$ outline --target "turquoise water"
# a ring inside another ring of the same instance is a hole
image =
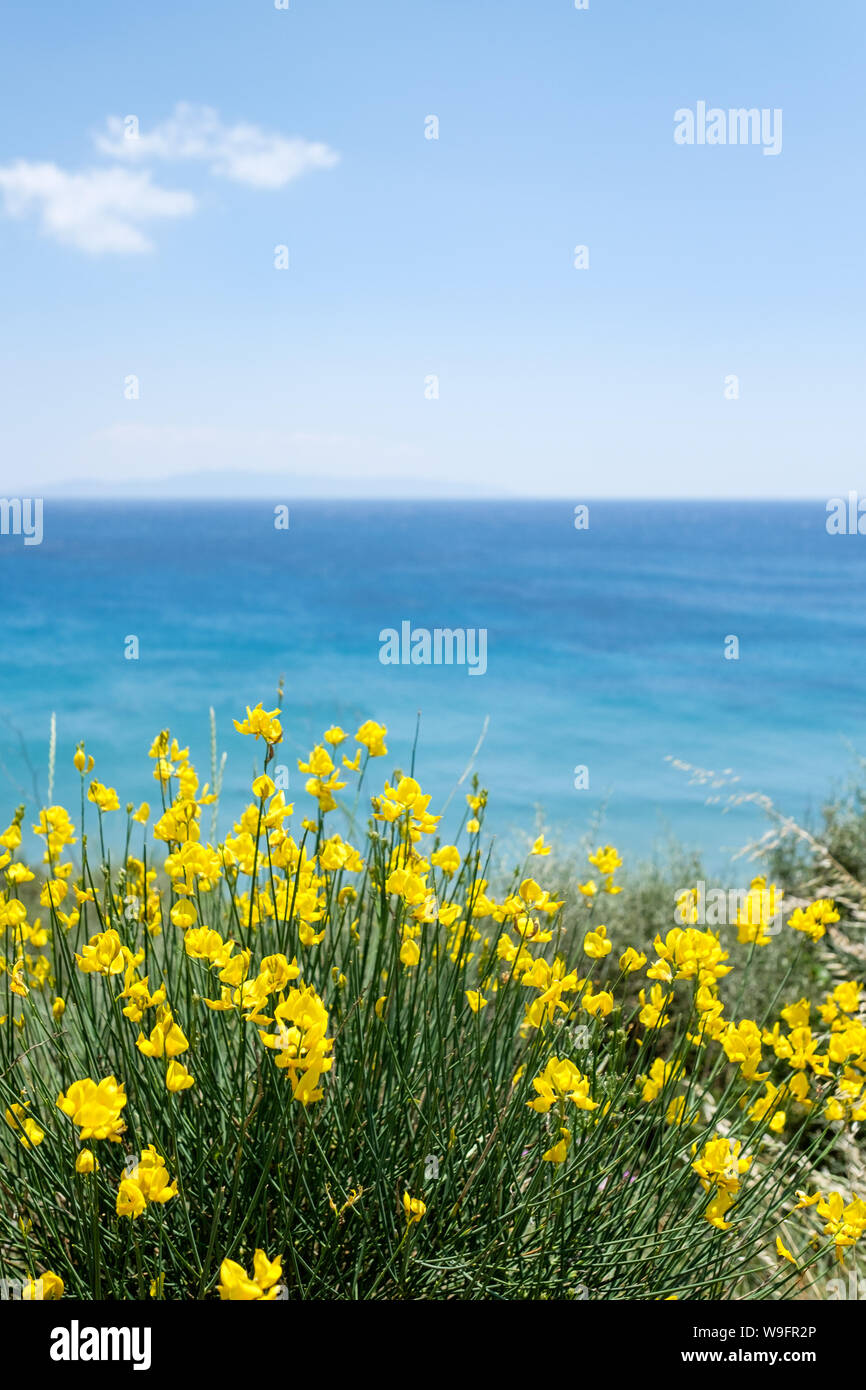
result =
[[[627,852],[644,854],[670,833],[704,851],[711,866],[766,825],[752,806],[720,814],[727,792],[762,790],[795,816],[813,811],[854,766],[849,743],[864,752],[866,537],[827,535],[823,503],[592,502],[588,531],[574,529],[572,502],[449,503],[309,502],[291,505],[289,529],[277,531],[271,504],[45,502],[43,544],[25,548],[20,537],[0,536],[4,629],[0,681],[0,785],[8,808],[34,787],[29,762],[45,796],[49,716],[57,715],[58,764],[54,798],[77,804],[71,753],[82,736],[97,760],[95,775],[118,788],[122,800],[155,799],[146,748],[167,723],[206,773],[209,767],[208,707],[215,707],[221,748],[228,750],[224,805],[233,812],[247,790],[253,751],[230,723],[248,702],[272,705],[279,676],[285,676],[284,723],[293,797],[305,800],[295,762],[333,721],[350,731],[370,716],[387,724],[389,752],[380,769],[408,768],[420,711],[416,774],[441,809],[490,719],[475,766],[491,794],[489,824],[502,839],[533,828],[538,806],[567,842],[576,840],[604,805],[603,836]],[[416,628],[487,629],[487,672],[473,678],[465,666],[382,665],[379,632],[406,621]],[[714,806],[665,756],[738,776]],[[739,638],[739,660],[723,659],[728,635]],[[573,787],[577,765],[589,768],[589,790]],[[125,638],[138,637],[139,660],[124,659]]]

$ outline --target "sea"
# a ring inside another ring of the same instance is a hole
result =
[[[52,797],[76,812],[79,791],[71,756],[79,739],[96,760],[93,776],[117,789],[122,803],[159,800],[147,748],[163,727],[189,749],[203,782],[211,778],[210,713],[215,712],[219,757],[226,754],[219,823],[222,834],[245,804],[262,749],[233,730],[248,704],[275,707],[279,685],[285,739],[276,757],[297,806],[309,805],[298,763],[333,723],[353,733],[368,718],[386,724],[388,753],[368,770],[364,792],[376,791],[395,770],[414,771],[449,837],[456,833],[475,774],[489,793],[487,826],[503,854],[518,853],[541,829],[567,853],[581,854],[586,838],[615,845],[627,863],[666,854],[675,842],[719,873],[737,851],[770,828],[761,795],[788,815],[817,824],[822,804],[858,774],[866,744],[866,536],[828,534],[824,502],[591,501],[581,513],[574,501],[283,501],[44,501],[42,544],[0,535],[0,820],[24,799],[29,813],[48,797],[50,721],[57,731]],[[483,632],[486,662],[436,663],[435,630],[464,633],[477,659]]]

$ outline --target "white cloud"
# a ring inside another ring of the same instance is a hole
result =
[[[60,242],[91,253],[137,254],[152,250],[152,244],[141,227],[152,220],[190,216],[197,204],[190,192],[162,188],[153,184],[149,172],[132,172],[123,168],[93,169],[70,173],[51,163],[35,163],[22,160],[0,168],[0,185],[7,215],[18,219],[36,215],[43,233]]]
[[[117,166],[67,172],[51,162],[20,161],[0,167],[0,190],[6,215],[15,218],[37,217],[42,232],[58,241],[91,253],[139,254],[154,249],[142,226],[158,219],[186,217],[196,211],[196,199],[189,191],[166,189],[153,183],[150,172]],[[108,117],[104,132],[93,137],[100,152],[126,161],[195,160],[206,163],[211,173],[257,188],[277,190],[309,170],[332,168],[340,157],[325,144],[268,132],[253,124],[225,125],[213,108],[178,103],[172,116],[145,134],[130,135],[125,118]]]
[[[230,126],[223,123],[217,111],[209,107],[179,102],[171,117],[146,132],[136,131],[127,125],[136,118],[108,117],[104,132],[95,133],[96,148],[105,155],[128,160],[200,161],[206,163],[213,174],[262,189],[279,189],[310,170],[332,168],[338,161],[339,155],[323,143],[266,131],[254,124],[242,123]]]

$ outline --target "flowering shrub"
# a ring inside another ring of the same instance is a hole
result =
[[[542,835],[510,883],[490,885],[483,831],[487,794],[474,785],[455,844],[439,843],[439,820],[416,779],[396,771],[371,798],[367,832],[357,831],[357,810],[371,762],[388,756],[386,727],[368,719],[351,739],[334,726],[300,763],[309,804],[297,812],[267,772],[282,736],[279,710],[257,706],[235,725],[263,750],[250,801],[220,844],[207,841],[202,814],[216,799],[167,730],[150,747],[159,806],[126,807],[125,851],[118,865],[105,849],[105,818],[123,816],[117,791],[91,777],[94,762],[80,746],[73,757],[82,785],[79,825],[62,806],[44,807],[33,828],[45,847],[39,871],[22,858],[22,808],[0,837],[0,1101],[0,1275],[52,1296],[251,1300],[387,1297],[685,1299],[800,1296],[846,1258],[866,1227],[866,1202],[827,1181],[827,1165],[866,1117],[866,1038],[859,981],[842,978],[817,1001],[787,998],[784,975],[759,1017],[742,1017],[719,985],[774,945],[759,912],[777,910],[777,890],[756,879],[748,911],[729,938],[689,923],[690,894],[679,903],[681,925],[616,951],[597,905],[622,891],[620,854],[608,844],[589,855],[590,877],[579,886],[580,925],[567,927]],[[792,911],[788,925],[808,952],[840,918],[832,900],[819,899]]]

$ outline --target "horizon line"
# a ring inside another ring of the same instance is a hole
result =
[[[627,494],[566,493],[549,495],[504,493],[477,494],[453,493],[414,494],[399,492],[373,495],[352,491],[337,496],[329,492],[300,494],[280,493],[276,486],[273,495],[297,504],[311,502],[451,502],[463,504],[512,503],[563,503],[576,506],[575,498],[579,496],[582,502],[629,503],[637,502],[659,504],[678,502],[723,503],[764,503],[787,504],[825,502],[841,494],[829,492],[783,496],[776,494]],[[168,496],[159,496],[150,491],[114,493],[53,491],[43,487],[41,499],[62,502],[102,503],[149,502],[157,504],[191,501],[219,504],[235,504],[239,502],[262,502],[270,500],[270,495],[263,490],[258,496],[239,492],[209,496],[200,492],[177,491]],[[21,492],[13,493],[4,489],[4,497],[23,496]],[[849,489],[840,495],[859,494],[856,489]]]

